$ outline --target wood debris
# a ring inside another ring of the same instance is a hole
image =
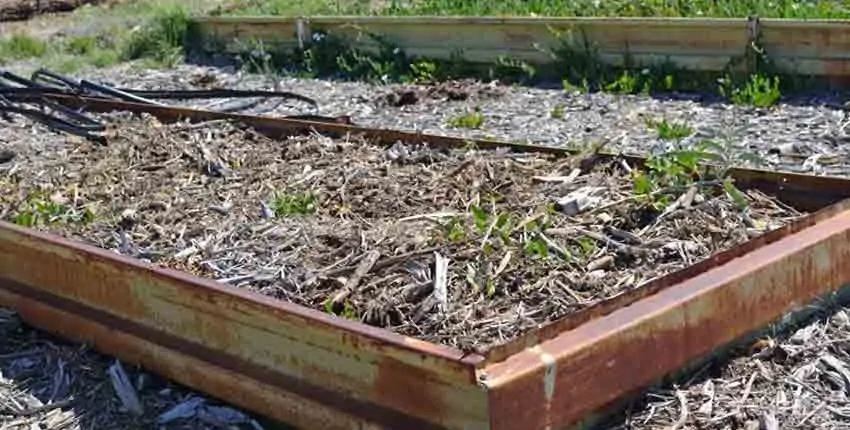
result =
[[[756,191],[745,194],[749,207],[743,212],[715,180],[636,197],[634,191],[635,168],[618,159],[606,163],[592,153],[569,160],[546,154],[517,154],[502,150],[438,149],[398,142],[389,148],[358,141],[306,136],[277,141],[227,123],[211,123],[203,129],[114,113],[108,121],[120,130],[107,147],[78,141],[64,150],[38,153],[21,149],[16,157],[19,168],[0,183],[0,213],[10,220],[242,288],[429,341],[456,346],[487,347],[510,340],[526,330],[575,312],[685,267],[799,217],[799,213]],[[663,197],[673,204],[657,206]]]

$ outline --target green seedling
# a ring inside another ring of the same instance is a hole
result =
[[[16,224],[27,227],[34,227],[40,225],[47,225],[76,223],[87,224],[93,221],[95,217],[94,213],[91,209],[87,207],[77,210],[66,205],[54,202],[42,193],[37,191],[31,193],[22,205],[17,214],[13,216],[12,221]]]
[[[547,244],[544,240],[536,236],[525,241],[523,249],[528,255],[533,257],[544,258],[548,257],[549,253],[549,248]]]
[[[596,241],[588,237],[582,237],[577,240],[581,249],[582,254],[586,257],[593,255],[597,250],[597,246]]]
[[[557,105],[552,109],[551,113],[551,117],[557,119],[562,119],[564,116],[564,109],[563,105]]]
[[[284,217],[298,215],[310,215],[315,213],[317,209],[316,202],[316,196],[310,193],[304,193],[302,194],[276,194],[273,199],[270,206],[277,217]]]
[[[646,125],[650,128],[656,130],[660,139],[664,140],[679,141],[693,134],[695,130],[685,123],[675,122],[669,122],[665,119],[660,121],[650,120],[646,120]]]
[[[476,111],[463,114],[452,118],[448,121],[448,125],[452,127],[461,128],[465,128],[476,129],[481,128],[484,122],[484,115]]]
[[[453,243],[458,243],[463,242],[466,238],[466,232],[464,228],[461,220],[457,217],[452,217],[449,222],[447,228],[447,233],[446,235],[448,240]]]
[[[735,104],[742,105],[748,105],[760,108],[766,108],[774,105],[779,102],[782,96],[780,88],[780,81],[779,77],[770,78],[759,75],[752,75],[743,87],[735,87],[728,78],[720,80],[719,92]]]
[[[356,308],[347,300],[343,301],[342,307],[339,313],[335,312],[333,298],[328,297],[324,303],[324,308],[327,313],[333,315],[339,316],[346,319],[354,320],[358,319]]]

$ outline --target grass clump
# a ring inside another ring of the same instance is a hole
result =
[[[472,112],[464,113],[457,116],[449,119],[448,124],[449,126],[459,128],[463,128],[478,129],[483,125],[484,121],[484,116],[482,113],[475,111]]]
[[[38,58],[43,56],[48,53],[48,45],[45,41],[23,34],[14,34],[9,37],[4,39],[0,39],[0,63],[12,60],[19,60],[31,58]]]
[[[179,61],[183,58],[184,48],[187,44],[190,30],[190,24],[188,12],[184,8],[177,6],[168,6],[163,8],[154,15],[142,26],[129,34],[121,49],[121,56],[123,60],[149,59],[164,65],[172,65]]]
[[[772,106],[779,102],[782,96],[780,85],[780,80],[778,76],[770,77],[759,75],[753,75],[741,86],[734,86],[729,79],[722,79],[719,89],[720,93],[734,103],[741,105],[748,105],[760,108],[764,108]]]
[[[675,141],[681,140],[693,134],[694,132],[693,128],[686,123],[674,122],[669,122],[665,119],[659,120],[661,121],[649,119],[646,123],[648,127],[657,131],[659,139]]]
[[[188,8],[181,3],[171,2],[152,2],[134,7],[117,7],[117,11],[111,12],[99,7],[92,10],[85,8],[75,13],[81,22],[88,22],[86,34],[69,36],[46,40],[23,34],[16,34],[0,40],[0,63],[12,60],[40,58],[43,66],[56,69],[61,72],[72,72],[86,66],[105,67],[124,61],[145,60],[149,66],[172,66],[183,58],[185,49],[189,44],[191,28]],[[140,25],[134,27],[132,23],[122,21],[141,21]]]

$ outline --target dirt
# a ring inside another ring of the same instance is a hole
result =
[[[504,96],[505,91],[497,86],[469,80],[458,80],[454,81],[433,83],[428,85],[392,85],[373,100],[377,106],[384,106],[399,107],[417,104],[424,100],[435,101],[463,101],[492,99]]]
[[[38,15],[62,12],[70,12],[81,6],[88,4],[115,3],[115,0],[110,1],[100,0],[0,0],[0,22],[26,20]]]
[[[615,296],[779,226],[802,215],[755,191],[741,196],[749,205],[743,211],[718,182],[708,177],[679,184],[660,177],[652,194],[637,197],[635,187],[648,181],[621,160],[598,164],[591,152],[572,158],[473,149],[441,150],[397,144],[389,149],[354,140],[337,140],[316,136],[277,141],[221,123],[163,125],[150,118],[141,121],[122,115],[109,118],[114,127],[107,146],[55,134],[59,147],[41,152],[22,145],[5,147],[16,152],[14,159],[0,166],[0,215],[4,219],[67,236],[130,255],[425,340],[465,348],[484,348],[507,341],[527,330]]]

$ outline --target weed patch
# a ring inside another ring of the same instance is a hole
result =
[[[476,129],[481,127],[484,123],[484,115],[479,112],[475,111],[462,114],[452,118],[448,121],[448,125],[452,127],[461,128],[465,128]]]
[[[42,57],[48,52],[48,47],[47,43],[39,39],[22,34],[15,34],[5,39],[0,40],[0,62],[12,60],[17,60]]]
[[[716,89],[719,94],[736,103],[765,107],[776,103],[782,95],[778,75],[769,69],[752,75],[747,75],[750,81],[743,81],[739,75],[732,79],[729,73],[722,74],[695,72],[679,69],[669,62],[641,68],[628,57],[624,66],[615,68],[601,60],[596,49],[585,37],[569,32],[552,32],[560,42],[557,46],[539,49],[553,59],[549,64],[532,64],[502,56],[493,64],[475,64],[465,60],[462,52],[455,52],[447,59],[420,58],[407,55],[403,49],[379,34],[362,33],[357,44],[340,36],[319,29],[313,33],[312,40],[302,48],[288,50],[254,41],[245,43],[237,56],[244,69],[249,72],[306,77],[365,81],[379,83],[399,82],[416,83],[431,83],[453,79],[470,78],[484,80],[498,80],[504,83],[534,84],[559,80],[566,91],[590,92],[602,91],[620,94],[641,94],[646,95],[675,92],[710,92]],[[363,49],[365,41],[377,49]],[[718,87],[717,82],[725,83]]]
[[[648,127],[657,131],[659,139],[675,141],[681,140],[693,134],[695,130],[685,123],[673,122],[669,122],[665,119],[659,121],[650,119],[646,121]]]
[[[284,217],[302,215],[309,215],[315,213],[316,209],[316,196],[310,193],[298,194],[281,194],[274,195],[270,206],[274,213],[278,217]]]
[[[780,88],[780,78],[777,76],[769,77],[758,75],[754,75],[741,86],[736,86],[728,79],[721,80],[719,88],[719,92],[735,104],[752,106],[762,108],[770,107],[780,101],[782,94]]]
[[[57,201],[44,193],[40,191],[31,191],[25,200],[19,206],[16,213],[12,218],[12,222],[21,226],[32,227],[46,225],[78,223],[87,224],[94,220],[95,216],[93,211],[89,207],[81,208],[75,208],[63,202]]]
[[[173,6],[164,9],[150,19],[147,23],[137,30],[131,33],[122,46],[121,58],[125,60],[133,60],[143,58],[150,59],[158,63],[171,66],[183,58],[184,48],[187,44],[190,27],[189,17],[185,9],[177,6]]]

